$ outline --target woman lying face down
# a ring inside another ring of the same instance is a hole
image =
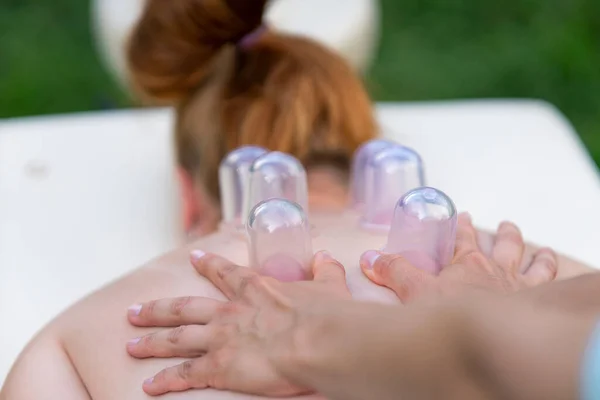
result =
[[[495,236],[479,234],[479,245],[473,242],[475,233],[467,217],[460,218],[457,249],[471,246],[466,259],[454,259],[454,265],[425,287],[421,279],[407,280],[387,257],[380,257],[371,268],[373,256],[361,258],[366,251],[381,248],[387,236],[361,229],[355,215],[347,212],[350,159],[360,145],[376,137],[377,129],[369,100],[360,82],[343,60],[318,44],[302,38],[281,35],[260,28],[266,0],[189,0],[173,1],[149,0],[139,25],[132,34],[129,50],[132,83],[149,98],[177,108],[176,146],[186,209],[187,228],[203,236],[191,245],[162,256],[82,300],[54,320],[24,350],[5,383],[0,399],[144,399],[141,382],[177,362],[171,359],[134,360],[126,351],[127,340],[154,332],[155,328],[140,329],[131,325],[125,316],[128,307],[161,298],[182,297],[169,311],[176,314],[184,310],[186,296],[201,296],[223,301],[226,295],[189,265],[192,249],[220,255],[241,265],[250,265],[246,242],[230,229],[218,229],[220,220],[218,168],[225,155],[242,145],[256,145],[294,155],[306,168],[313,250],[326,250],[344,266],[347,287],[334,290],[334,295],[384,302],[409,302],[433,293],[451,294],[471,286],[496,290],[514,290],[553,279],[557,268],[559,276],[583,273],[586,267],[523,244],[520,234],[513,224],[503,224]],[[208,391],[169,394],[167,398],[213,399],[246,398],[229,391]],[[141,308],[133,306],[129,317],[146,315],[161,304],[151,303]],[[238,373],[243,374],[256,367],[249,363]]]
[[[318,397],[290,384],[266,388],[262,364],[251,359],[233,371],[209,381],[175,379],[185,375],[179,368],[181,360],[161,357],[185,356],[192,357],[203,353],[207,348],[188,347],[186,352],[173,354],[173,346],[215,341],[219,338],[201,327],[202,313],[209,314],[222,307],[227,298],[233,296],[221,282],[227,279],[227,261],[222,256],[242,266],[254,265],[248,241],[233,225],[221,225],[220,229],[201,238],[186,248],[179,249],[151,262],[125,277],[84,299],[56,319],[38,335],[22,354],[10,375],[0,399],[54,398],[83,399],[145,398],[141,382],[158,373],[153,381],[144,384],[143,389],[150,394],[210,386],[207,390],[172,393],[166,397],[220,399],[245,397],[232,391],[267,394],[272,396],[296,394],[310,398]],[[347,211],[348,191],[342,172],[332,169],[309,170],[308,201],[311,212],[309,223],[303,225],[313,250],[325,250],[308,262],[308,276],[316,280],[300,282],[314,285],[313,306],[342,299],[408,304],[415,301],[440,296],[453,296],[475,289],[505,293],[552,281],[557,274],[567,276],[585,272],[585,268],[544,249],[540,250],[525,245],[517,226],[504,222],[494,235],[476,232],[467,213],[459,215],[456,233],[456,247],[451,260],[438,275],[416,268],[401,257],[376,251],[387,244],[387,234],[363,228],[357,213]],[[196,328],[159,329],[154,327],[157,316],[190,325]],[[286,276],[290,265],[278,266],[268,272],[273,276]],[[211,299],[198,311],[191,296]],[[221,266],[221,271],[200,267],[207,264]],[[278,242],[279,238],[266,236],[266,242]],[[153,301],[161,298],[178,298],[174,301]],[[261,204],[270,205],[284,200],[271,200]],[[190,256],[198,271],[189,266]]]

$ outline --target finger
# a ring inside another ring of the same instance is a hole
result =
[[[460,260],[463,257],[468,254],[479,251],[477,232],[473,226],[470,214],[466,213],[460,213],[458,218],[455,247],[455,252],[454,261]]]
[[[481,231],[476,229],[477,235],[477,244],[480,250],[486,257],[491,258],[495,240],[495,236],[487,231]]]
[[[321,251],[316,254],[312,263],[314,280],[324,282],[329,282],[346,286],[346,275],[345,270],[341,263],[332,257],[331,254],[325,251]]]
[[[529,244],[525,242],[525,247],[522,258],[518,267],[518,273],[522,274],[526,272],[530,267],[533,262],[535,256],[540,249]]]
[[[552,281],[556,278],[558,261],[557,262],[557,257],[553,250],[546,248],[539,250],[535,255],[530,266],[524,274],[526,282],[529,286],[535,286]]]
[[[176,328],[168,329],[147,335],[143,337],[130,340],[127,344],[127,352],[132,356],[136,358],[148,358],[152,357],[163,358],[181,357],[186,358],[197,357],[203,354],[207,351],[209,339],[209,328],[205,326],[195,325],[184,325]]]
[[[167,368],[161,371],[152,378],[146,380],[143,385],[143,391],[150,395],[156,396],[171,392],[176,392],[185,391],[191,389],[201,389],[209,387],[209,383],[215,375],[219,372],[209,361],[210,356],[206,356],[188,361],[173,367]]]
[[[508,222],[504,222],[499,225],[493,250],[492,251],[492,259],[501,267],[508,271],[517,272],[520,266],[525,247],[522,235],[519,229],[515,224]]]
[[[213,317],[218,307],[224,303],[210,298],[198,297],[180,297],[178,298],[162,299],[140,304],[133,305],[128,310],[128,318],[130,323],[136,326],[149,327],[167,327],[198,324],[207,324]]]
[[[198,273],[208,279],[230,299],[235,299],[240,297],[246,289],[249,283],[259,278],[258,274],[249,268],[239,266],[222,257],[211,254],[206,254],[197,250],[191,253],[191,262]]]
[[[360,265],[363,272],[370,280],[379,285],[387,287],[393,290],[402,303],[410,302],[419,292],[433,284],[435,278],[432,274],[417,268],[400,255],[389,255],[374,251],[368,251],[361,256]]]

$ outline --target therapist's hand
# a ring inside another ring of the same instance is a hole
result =
[[[313,264],[314,280],[288,283],[283,283],[271,278],[261,276],[249,268],[238,266],[221,257],[210,255],[191,257],[195,269],[219,288],[231,301],[225,302],[199,297],[160,300],[136,306],[128,315],[131,323],[138,326],[179,326],[130,341],[126,349],[135,358],[160,357],[183,357],[192,359],[177,366],[165,369],[144,383],[143,388],[146,393],[155,395],[191,389],[214,388],[270,396],[292,396],[311,392],[311,388],[294,385],[278,372],[272,359],[274,353],[290,347],[289,339],[302,322],[301,314],[340,300],[350,300],[351,296],[346,284],[344,267],[326,253],[322,252],[316,255]]]
[[[451,265],[444,267],[438,276],[417,268],[401,256],[372,251],[364,252],[360,262],[361,268],[366,276],[375,283],[392,289],[404,304],[433,295],[460,295],[472,289],[506,293],[552,281],[557,275],[557,257],[551,249],[541,249],[536,252],[530,262],[524,262],[525,245],[520,231],[514,224],[507,222],[500,224],[494,242],[489,245],[490,249],[484,253],[478,242],[478,235],[468,214],[460,214],[458,221],[455,254]]]

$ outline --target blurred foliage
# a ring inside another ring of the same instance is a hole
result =
[[[368,78],[375,99],[388,101],[469,98],[541,98],[554,104],[573,122],[596,161],[600,163],[600,0],[381,0],[383,33],[379,57]],[[35,0],[0,0],[0,117],[7,117],[121,107],[128,105],[127,99],[101,64],[91,33],[89,0],[54,0],[50,2]]]
[[[30,0],[0,0],[0,117],[12,117],[30,115],[59,113],[119,107],[126,104],[126,99],[101,63],[91,33],[89,1],[83,0],[54,0],[50,1]]]
[[[600,1],[596,0],[395,0],[382,0],[383,34],[379,58],[370,75],[372,91],[376,98],[382,100],[421,100],[467,98],[540,98],[556,105],[573,123],[598,164],[600,164]]]

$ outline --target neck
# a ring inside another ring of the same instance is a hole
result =
[[[317,210],[340,211],[346,207],[348,202],[348,191],[347,178],[343,172],[333,167],[321,166],[310,169],[307,174],[309,198],[309,206],[311,210]]]

